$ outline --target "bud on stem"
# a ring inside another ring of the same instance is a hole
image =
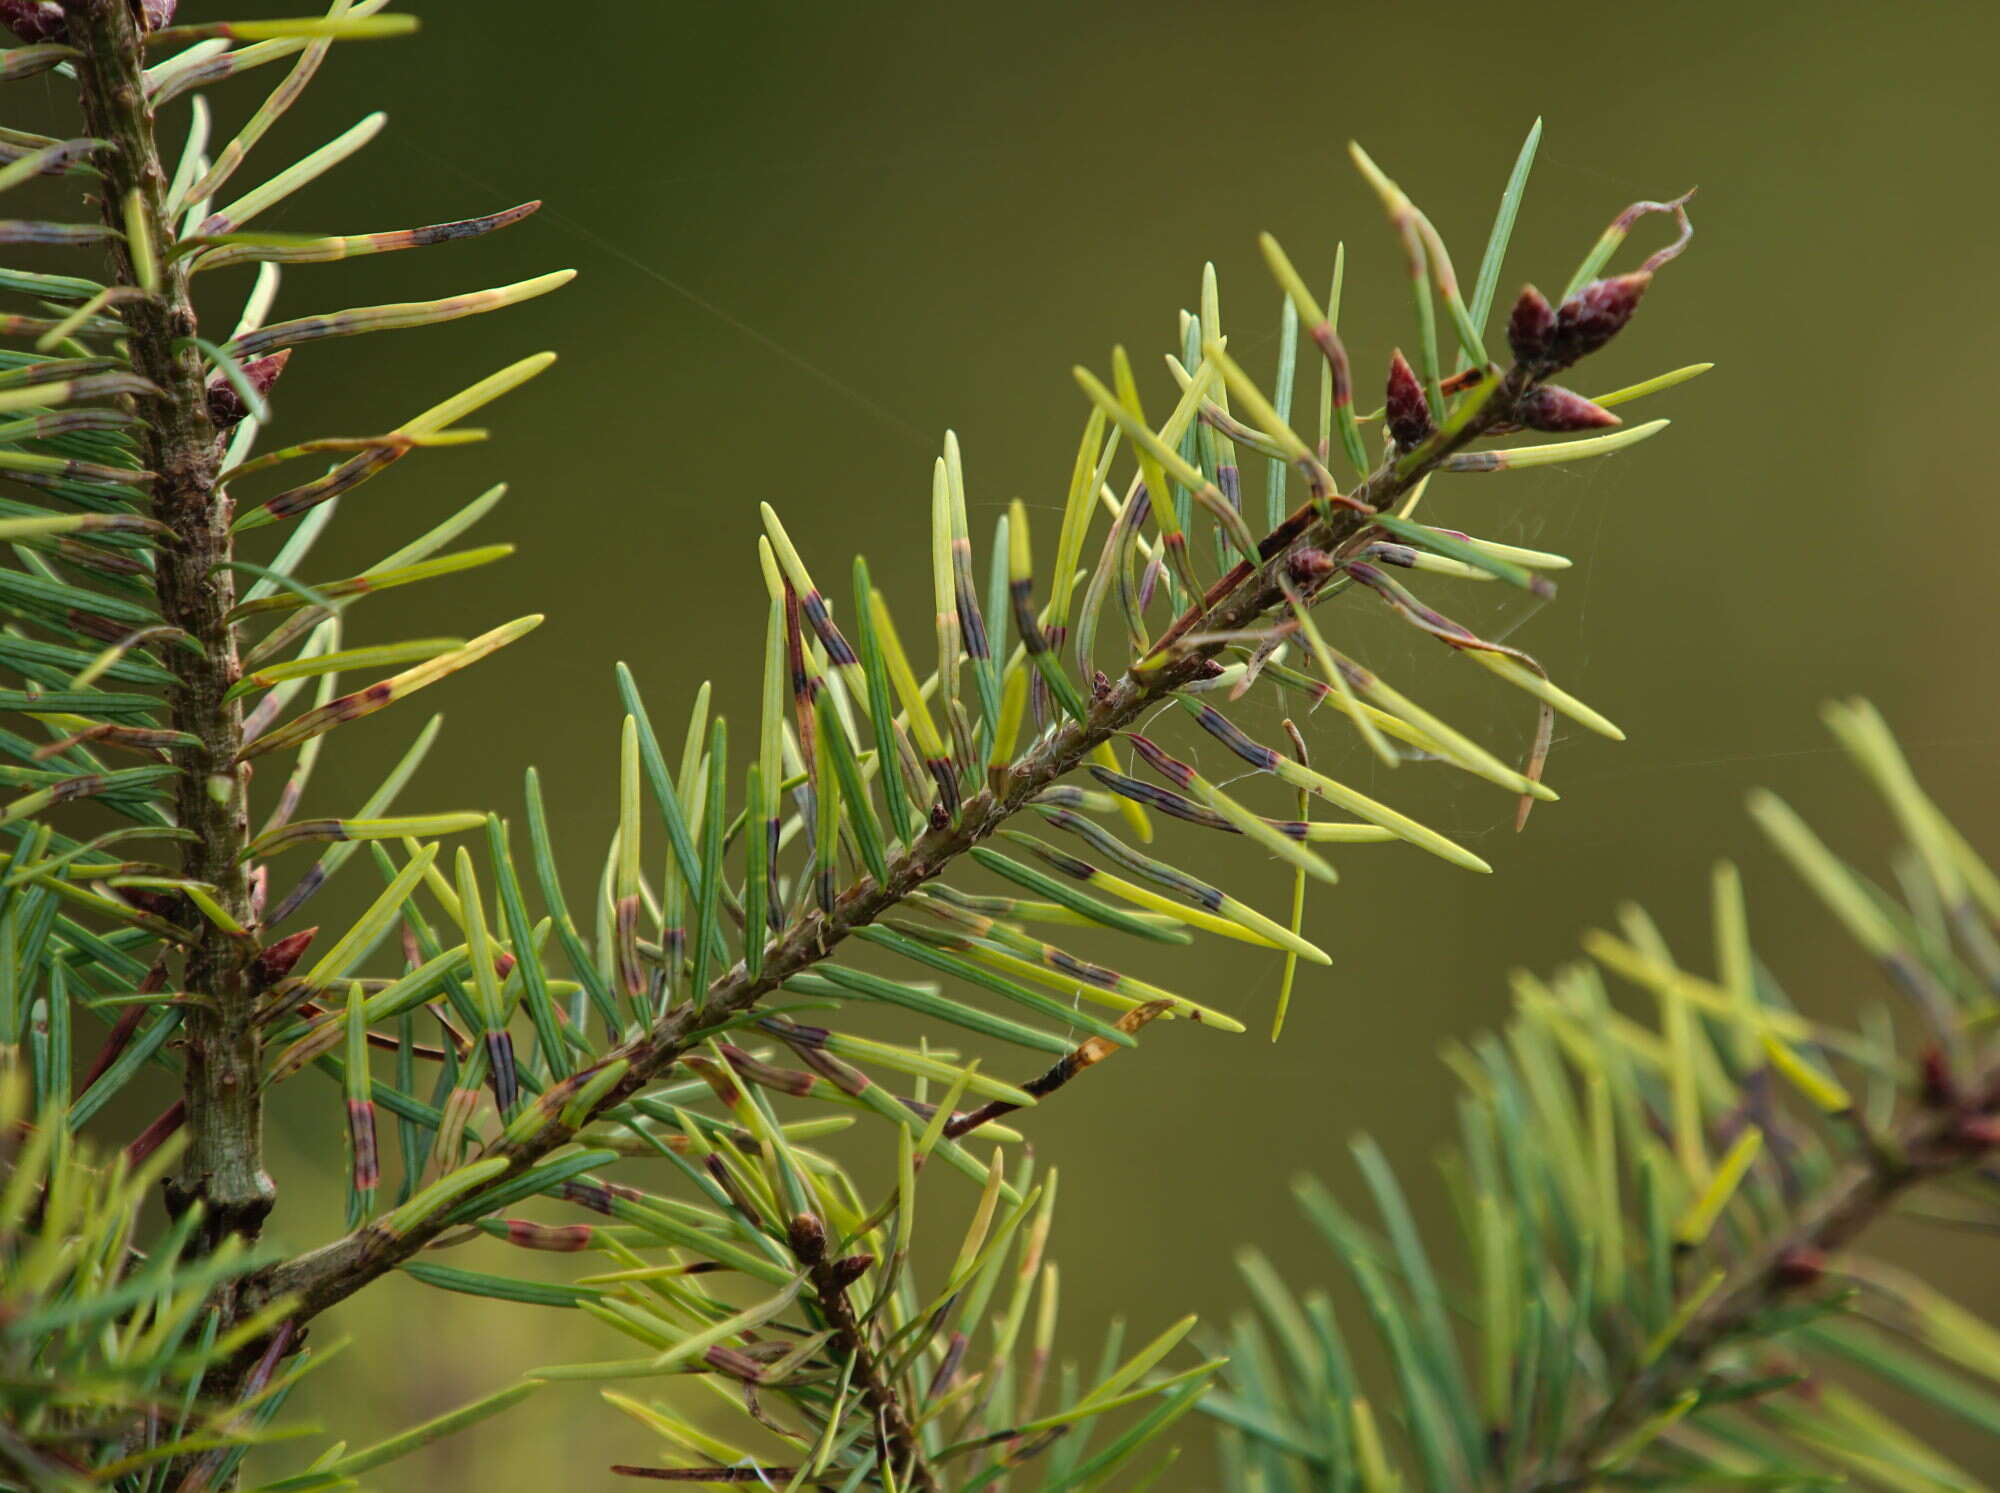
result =
[[[844,1257],[834,1262],[829,1271],[829,1278],[835,1289],[843,1292],[853,1285],[875,1262],[875,1256],[864,1252]]]
[[[211,421],[219,431],[233,427],[252,413],[251,405],[236,386],[218,373],[212,376],[206,390],[207,403]],[[290,358],[292,350],[288,348],[244,363],[241,370],[248,385],[260,399],[268,395]]]
[[[1619,417],[1584,397],[1555,385],[1542,385],[1533,389],[1518,402],[1515,413],[1519,423],[1533,430],[1551,433],[1562,433],[1616,426],[1622,423]]]
[[[817,1216],[809,1212],[802,1212],[792,1217],[789,1227],[790,1244],[794,1253],[801,1262],[809,1267],[815,1266],[823,1260],[826,1246],[826,1234],[824,1224]]]
[[[30,44],[66,42],[68,33],[61,7],[55,0],[0,0],[0,24],[12,31],[20,41]]]
[[[1393,352],[1386,389],[1385,422],[1397,447],[1407,451],[1419,445],[1433,432],[1434,426],[1423,388],[1401,351]]]
[[[260,992],[276,985],[290,973],[314,938],[318,930],[316,926],[287,936],[263,948],[251,964],[250,977],[253,990]]]
[[[1566,367],[1607,345],[1631,318],[1652,279],[1651,271],[1641,270],[1586,285],[1558,309],[1552,352],[1554,361]]]
[[[1518,362],[1535,363],[1544,361],[1550,356],[1556,328],[1556,313],[1544,295],[1532,284],[1523,288],[1511,312],[1507,334],[1510,348]]]

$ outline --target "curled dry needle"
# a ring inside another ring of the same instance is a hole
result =
[[[1037,1102],[1059,1089],[1083,1072],[1116,1051],[1117,1043],[1103,1036],[1093,1036],[1082,1043],[1050,1069],[1022,1086]],[[1020,1107],[1013,1103],[996,1098],[970,1114],[952,1120],[945,1126],[945,1135],[956,1139]],[[1117,1028],[1120,1034],[1127,1037],[1171,1009],[1169,1001],[1154,1001],[1131,1008],[1117,1019]]]

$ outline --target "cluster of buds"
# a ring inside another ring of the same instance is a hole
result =
[[[1636,202],[1618,216],[1599,243],[1599,253],[1606,254],[1622,242],[1638,219],[1650,213],[1669,213],[1678,221],[1681,231],[1676,240],[1648,257],[1636,271],[1588,282],[1555,308],[1532,284],[1524,288],[1510,315],[1507,337],[1516,360],[1551,372],[1571,366],[1608,344],[1632,318],[1656,271],[1683,252],[1693,232],[1685,209],[1693,191],[1669,202]]]
[[[1508,343],[1518,361],[1556,368],[1569,367],[1609,343],[1632,317],[1652,280],[1652,270],[1644,269],[1589,283],[1558,307],[1552,307],[1545,296],[1531,284],[1524,288],[1513,309],[1508,326]]]

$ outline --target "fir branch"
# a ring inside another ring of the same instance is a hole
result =
[[[1206,674],[1223,641],[1197,641],[1174,653],[1167,646],[1200,623],[1208,634],[1225,635],[1246,627],[1284,599],[1284,585],[1293,565],[1310,552],[1341,553],[1367,532],[1372,514],[1392,507],[1456,452],[1497,425],[1514,422],[1517,404],[1547,370],[1542,362],[1519,361],[1510,367],[1478,409],[1423,444],[1382,464],[1328,516],[1309,501],[1262,541],[1257,567],[1241,562],[1187,609],[1153,651],[1154,662],[1142,661],[1090,701],[1081,720],[1068,719],[964,804],[956,820],[933,825],[890,861],[888,877],[849,888],[826,911],[815,907],[766,949],[760,974],[752,977],[740,962],[708,984],[705,999],[681,1004],[646,1033],[608,1053],[598,1069],[626,1063],[622,1076],[573,1122],[553,1118],[532,1136],[506,1139],[487,1155],[501,1163],[492,1181],[515,1177],[570,1140],[588,1119],[630,1098],[672,1067],[713,1029],[828,957],[850,934],[883,918],[1020,812],[1036,795],[1076,771],[1099,745],[1137,724],[1150,709]],[[422,1250],[448,1227],[443,1211],[396,1229],[372,1223],[270,1270],[257,1284],[263,1293],[297,1297],[300,1321],[324,1311]]]

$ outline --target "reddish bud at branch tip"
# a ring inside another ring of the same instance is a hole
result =
[[[1959,1139],[1969,1145],[1982,1148],[1992,1148],[2000,1145],[2000,1117],[1981,1115],[1966,1118],[1959,1127]]]
[[[1414,448],[1430,435],[1433,429],[1431,414],[1422,386],[1401,351],[1397,350],[1392,356],[1386,388],[1385,420],[1395,444],[1405,450]]]
[[[1944,1055],[1936,1045],[1929,1045],[1922,1051],[1919,1063],[1923,1095],[1925,1103],[1935,1108],[1949,1108],[1958,1101],[1958,1089]]]

